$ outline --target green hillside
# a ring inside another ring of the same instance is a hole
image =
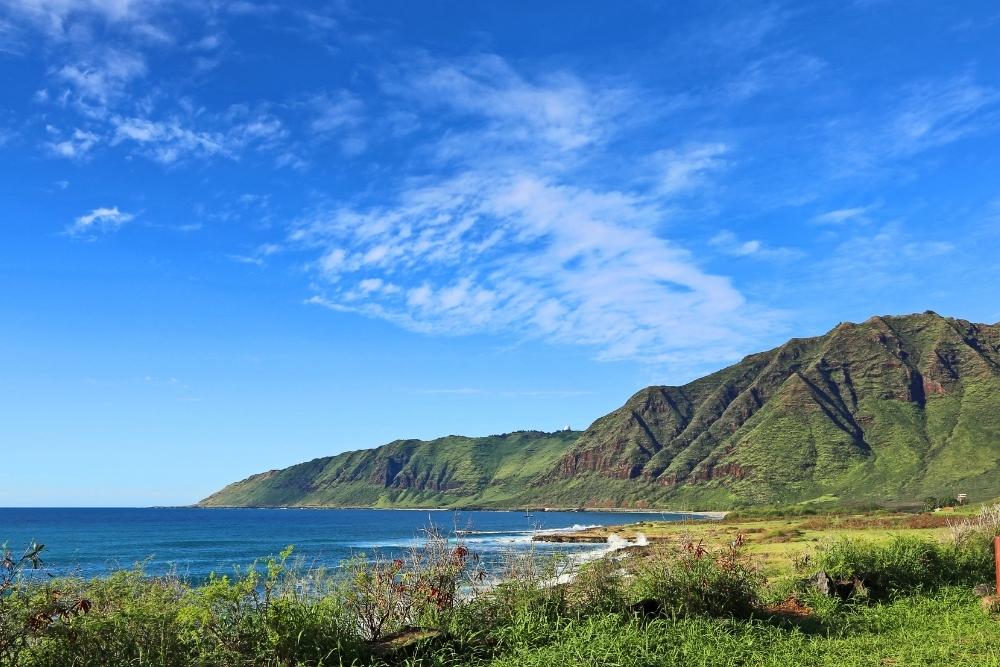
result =
[[[843,323],[821,337],[798,339],[680,387],[659,386],[642,389],[617,410],[597,420],[583,434],[524,432],[486,438],[450,437],[432,441],[398,441],[373,450],[352,452],[258,475],[232,485],[201,502],[205,505],[464,506],[646,506],[722,508],[745,504],[805,501],[821,497],[886,503],[961,493],[974,498],[1000,496],[1000,327],[946,318],[931,312],[900,317],[875,317],[861,324]]]
[[[551,432],[523,431],[508,434],[477,438],[450,436],[429,441],[399,440],[375,449],[354,451],[260,474],[229,486],[199,503],[205,506],[278,506],[302,505],[387,507],[512,506],[521,504],[532,480],[552,467],[569,449],[580,433],[576,431]]]

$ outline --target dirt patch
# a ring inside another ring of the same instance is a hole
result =
[[[813,612],[811,608],[805,605],[799,600],[793,596],[781,602],[766,607],[766,611],[774,615],[789,618],[806,618],[811,616]]]

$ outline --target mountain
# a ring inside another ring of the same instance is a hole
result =
[[[820,498],[881,502],[916,500],[931,495],[966,493],[972,498],[1000,495],[1000,325],[977,324],[927,313],[897,317],[874,317],[860,324],[843,323],[821,337],[794,339],[775,349],[747,357],[739,363],[685,385],[647,387],[581,433],[522,432],[485,438],[450,437],[432,441],[397,441],[373,450],[351,452],[253,476],[205,499],[201,505],[460,506],[518,506],[525,505],[725,508],[744,504],[804,501]]]
[[[508,434],[480,437],[449,436],[429,441],[415,440],[398,440],[374,449],[353,451],[259,474],[230,485],[198,504],[206,506],[288,506],[292,505],[433,507],[455,505],[512,506],[520,502],[523,489],[528,488],[532,480],[553,467],[580,435],[579,431],[542,432],[521,431]]]

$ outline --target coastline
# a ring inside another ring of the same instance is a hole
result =
[[[456,512],[521,512],[526,511],[536,513],[556,512],[567,513],[603,513],[648,515],[661,514],[696,517],[715,520],[724,518],[729,512],[728,510],[684,510],[660,508],[652,508],[646,509],[606,507],[597,508],[587,507],[515,507],[507,508],[471,506],[421,507],[348,506],[311,505],[210,505],[192,504],[176,506],[154,506],[146,509],[198,509],[202,510],[225,509],[265,509],[286,510],[305,509],[316,510],[365,510],[443,512],[449,511]]]

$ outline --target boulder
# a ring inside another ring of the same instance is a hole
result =
[[[979,597],[991,596],[996,594],[996,588],[994,585],[985,583],[977,585],[973,589],[973,594]]]
[[[834,596],[837,592],[835,582],[825,571],[820,571],[808,580],[808,585],[820,593],[826,596]]]

